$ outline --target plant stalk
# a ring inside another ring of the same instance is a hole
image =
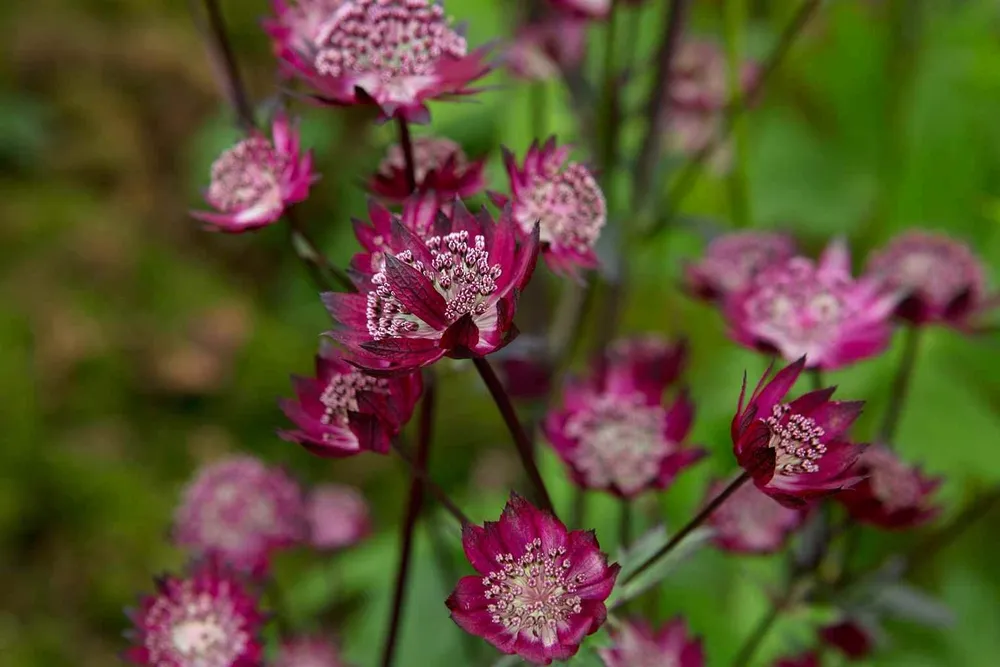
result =
[[[401,116],[396,116],[400,144],[402,148],[405,162],[407,183],[411,194],[417,190],[416,171],[413,143],[409,125],[405,118]]]
[[[904,345],[901,359],[892,383],[890,391],[889,402],[880,428],[878,437],[879,441],[889,447],[893,447],[895,435],[898,427],[903,407],[911,386],[913,373],[918,353],[920,334],[920,327],[911,325],[906,327],[904,334]]]

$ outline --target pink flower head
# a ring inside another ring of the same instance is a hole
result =
[[[257,606],[257,600],[248,593],[241,582],[222,568],[212,558],[195,565],[186,577],[166,576],[158,580],[156,593],[142,598],[138,608],[128,612],[135,629],[130,633],[134,644],[123,655],[132,664],[157,667],[261,667],[263,653],[258,634],[263,623],[263,617]]]
[[[323,550],[337,550],[355,545],[370,534],[371,528],[369,509],[368,505],[361,493],[355,488],[336,484],[326,484],[316,488],[311,492],[307,501],[306,514],[309,527],[309,543],[313,548]]]
[[[586,47],[586,22],[576,17],[563,15],[555,15],[537,23],[528,24],[519,28],[505,54],[505,64],[514,77],[531,81],[542,81],[554,78],[563,70],[577,66],[583,61]]]
[[[481,191],[486,186],[483,174],[484,160],[469,161],[459,144],[449,139],[429,136],[416,138],[412,140],[417,192],[435,192],[441,202],[449,202],[455,198],[467,198]],[[403,202],[411,196],[404,153],[400,144],[393,144],[389,148],[370,184],[371,191],[385,199],[394,202]]]
[[[905,529],[914,527],[933,519],[941,509],[931,504],[931,496],[941,484],[941,478],[931,478],[923,475],[919,468],[906,465],[894,452],[882,445],[872,445],[863,452],[855,465],[855,473],[864,478],[858,484],[838,495],[837,500],[841,502],[855,520],[888,529]]]
[[[690,637],[685,621],[681,618],[677,618],[662,627],[656,634],[646,621],[638,619],[626,622],[611,632],[612,643],[610,647],[597,649],[605,667],[640,667],[646,665],[664,667],[705,667],[704,651],[700,639]]]
[[[430,99],[470,94],[469,84],[489,72],[483,48],[469,54],[465,38],[453,29],[440,4],[431,0],[353,0],[343,3],[321,26],[311,50],[285,58],[285,65],[314,88],[316,101],[332,105],[374,104],[379,107],[384,118],[398,117],[414,122],[426,122],[430,117],[425,103]]]
[[[274,551],[300,543],[305,535],[304,502],[299,484],[280,469],[271,467],[251,456],[235,456],[203,467],[185,489],[180,504],[175,513],[173,537],[176,543],[199,554],[213,557],[241,572],[261,574],[266,570],[270,556]]]
[[[800,256],[764,268],[743,291],[730,295],[724,309],[732,339],[750,348],[779,354],[789,361],[805,356],[810,368],[835,369],[879,354],[889,345],[892,333],[890,318],[897,301],[896,295],[880,293],[877,284],[869,279],[852,279],[848,250],[843,242],[838,241],[826,248],[818,264]]]
[[[868,263],[868,275],[888,290],[902,295],[895,313],[899,317],[917,325],[940,323],[960,329],[969,329],[975,318],[1000,304],[1000,295],[988,295],[984,269],[981,262],[967,245],[940,234],[916,230],[901,234],[880,252],[872,256]]]
[[[774,663],[774,667],[820,667],[820,661],[817,653],[811,651],[795,656],[780,658]]]
[[[847,618],[832,625],[826,626],[819,631],[820,637],[825,644],[835,648],[852,661],[861,660],[869,656],[874,648],[874,640],[870,633],[858,623]]]
[[[682,353],[665,346],[657,355],[634,340],[614,346],[598,364],[592,376],[582,381],[571,381],[566,388],[562,408],[550,413],[543,424],[545,436],[568,467],[575,482],[586,488],[603,489],[628,499],[650,489],[665,489],[680,472],[702,458],[706,451],[683,445],[693,422],[694,406],[684,391],[669,407],[663,403],[663,393],[668,383],[674,379]]]
[[[617,564],[609,566],[592,531],[570,531],[555,517],[536,508],[518,494],[512,494],[498,522],[486,522],[484,526],[467,525],[462,533],[465,554],[478,574],[462,578],[446,602],[453,620],[464,630],[485,639],[505,654],[515,654],[536,664],[549,664],[554,660],[565,660],[575,655],[583,638],[597,631],[606,619],[607,612],[604,602],[611,593],[620,568]]]
[[[219,232],[240,233],[260,228],[276,222],[288,207],[307,198],[310,186],[319,177],[313,172],[311,151],[301,152],[298,130],[291,125],[284,114],[278,114],[272,123],[272,141],[256,131],[221,154],[212,165],[210,185],[204,198],[218,212],[194,211],[190,214]]]
[[[593,248],[606,222],[607,214],[605,198],[593,175],[583,164],[568,161],[569,146],[556,146],[555,139],[551,137],[543,146],[533,143],[526,155],[522,166],[518,166],[516,159],[510,151],[504,149],[503,154],[510,181],[512,211],[523,235],[530,234],[535,225],[539,226],[544,258],[555,272],[574,274],[577,267],[594,268],[599,263]],[[501,205],[508,203],[508,197],[493,193],[494,200]]]
[[[851,486],[859,480],[850,470],[864,448],[843,438],[861,412],[864,401],[843,402],[829,400],[836,389],[828,388],[809,392],[788,403],[782,402],[805,367],[805,359],[801,358],[780,371],[768,382],[772,370],[766,371],[746,403],[746,382],[745,378],[731,432],[735,455],[740,466],[751,475],[754,483],[762,491],[787,507],[800,508],[821,497]]]
[[[438,216],[431,236],[421,238],[398,221],[391,221],[392,236],[382,257],[382,267],[369,281],[362,284],[360,294],[330,293],[322,295],[327,308],[340,327],[328,334],[351,350],[352,363],[376,373],[401,372],[430,364],[445,356],[456,358],[482,357],[503,347],[518,334],[513,322],[518,295],[530,278],[538,255],[538,231],[519,243],[516,226],[508,210],[504,211],[496,222],[484,208],[478,216],[472,216],[460,201],[456,201],[450,217]]]
[[[780,550],[789,534],[801,525],[805,513],[784,506],[752,485],[743,485],[724,503],[713,512],[708,521],[714,529],[713,543],[720,549],[735,553],[758,554],[770,554]],[[728,484],[722,480],[709,485],[706,503],[723,491]]]
[[[344,667],[338,647],[332,642],[318,636],[301,636],[285,640],[280,647],[275,661],[271,664],[275,667]]]
[[[274,16],[263,21],[265,32],[271,37],[274,54],[280,59],[284,71],[289,74],[307,69],[310,65],[308,54],[315,53],[318,47],[318,39],[325,24],[347,0],[272,0],[272,4]]]
[[[392,377],[378,377],[366,373],[347,362],[341,352],[327,344],[316,358],[316,372],[314,378],[292,377],[297,398],[281,400],[280,405],[284,413],[299,428],[278,433],[283,439],[300,444],[314,454],[326,457],[345,457],[368,451],[384,454],[389,451],[391,438],[399,432],[409,419],[422,390],[422,379],[419,373],[407,373]]]
[[[607,17],[611,8],[612,0],[549,0],[550,4],[559,11],[571,16],[592,19],[603,19]]]
[[[795,240],[789,235],[773,232],[743,231],[720,235],[709,243],[703,257],[695,263],[686,265],[684,269],[684,288],[694,296],[709,301],[724,301],[729,295],[746,289],[754,277],[763,269],[773,264],[781,263],[793,257],[797,251]]]

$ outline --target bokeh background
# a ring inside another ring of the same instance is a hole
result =
[[[278,576],[294,625],[333,628],[357,665],[373,665],[381,643],[395,564],[396,528],[407,484],[399,461],[367,456],[347,461],[319,461],[273,435],[283,421],[274,399],[290,392],[288,374],[309,371],[320,332],[330,325],[280,226],[237,238],[205,233],[188,217],[215,153],[238,137],[185,3],[173,0],[17,0],[0,4],[0,220],[0,424],[0,665],[104,667],[123,649],[124,607],[151,587],[151,576],[185,562],[165,538],[179,489],[199,465],[230,453],[248,452],[287,466],[307,481],[344,480],[362,487],[373,506],[376,534],[367,544],[330,558],[295,552],[279,559]],[[834,235],[847,235],[858,257],[902,228],[918,225],[942,229],[973,244],[997,279],[1000,247],[1000,9],[995,0],[837,0],[825,4],[800,38],[745,123],[750,212],[754,226],[791,228],[816,250]],[[757,375],[764,361],[727,343],[717,313],[685,299],[676,288],[682,258],[697,255],[707,230],[730,224],[726,181],[709,173],[684,202],[678,225],[625,259],[634,281],[621,330],[686,334],[694,340],[689,379],[699,410],[694,434],[714,455],[663,496],[643,504],[640,519],[646,526],[663,514],[675,526],[699,504],[707,477],[733,469],[727,430],[744,369]],[[1000,481],[1000,343],[935,331],[925,338],[897,445],[907,457],[944,476],[945,521],[981,489]],[[915,575],[920,586],[952,611],[951,623],[938,629],[900,619],[887,624],[891,643],[872,664],[993,666],[1000,651],[1000,572],[996,564],[1000,512],[993,512]],[[445,367],[432,473],[476,519],[495,518],[519,471],[495,409],[465,364]],[[736,560],[705,550],[667,581],[657,616],[684,613],[706,641],[709,665],[726,665],[762,611],[782,565],[781,558]],[[301,213],[333,259],[344,264],[355,249],[348,220],[366,211],[361,182],[393,135],[362,113],[303,109],[305,141],[316,150],[323,179]],[[398,665],[489,664],[491,653],[452,627],[442,602],[453,582],[445,572],[464,572],[452,524],[432,510],[421,536]],[[500,76],[471,103],[434,106],[432,129],[461,142],[470,155],[491,155],[491,185],[504,188],[498,145],[522,151],[531,139],[528,87]],[[258,20],[268,11],[265,0],[223,1],[254,98],[266,106],[275,94],[274,64]],[[884,358],[832,376],[842,396],[871,401],[858,436],[872,434],[899,349]],[[449,0],[448,13],[466,22],[473,45],[505,36],[513,1]],[[743,40],[748,56],[765,57],[797,1],[752,2]],[[760,656],[806,644],[815,612],[792,614],[778,626]],[[555,82],[548,87],[547,129],[570,141],[579,139],[566,97]],[[608,549],[615,552],[615,504],[588,497],[588,520]],[[691,31],[720,36],[720,2],[696,1]],[[660,28],[663,2],[649,2],[639,45],[647,55]],[[572,494],[557,463],[542,455],[559,508],[568,507]],[[863,533],[867,559],[915,540]],[[434,538],[450,544],[453,563],[438,563],[429,546]],[[628,119],[625,144],[633,148],[643,122]],[[950,620],[924,600],[923,620]],[[601,28],[594,28],[592,60],[597,60]],[[580,664],[595,664],[585,649]]]

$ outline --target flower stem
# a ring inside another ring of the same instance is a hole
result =
[[[289,207],[285,212],[285,217],[288,223],[292,246],[298,258],[304,263],[312,278],[314,285],[322,291],[335,291],[335,287],[340,287],[343,291],[352,292],[357,292],[357,288],[345,272],[341,268],[331,264],[329,260],[320,250],[296,214],[294,207]]]
[[[721,505],[750,479],[750,473],[744,472],[716,496],[696,515],[690,521],[671,537],[669,541],[622,581],[623,585],[635,580],[638,576],[654,565],[659,560],[668,554],[689,534],[702,524]]]
[[[555,516],[555,510],[533,455],[531,441],[524,429],[517,416],[510,398],[489,362],[484,357],[475,357],[473,362],[496,404],[507,427],[513,439],[521,461],[530,480],[535,489],[540,507],[550,512]]]
[[[728,78],[731,112],[734,117],[732,123],[732,133],[734,137],[734,162],[728,178],[731,207],[731,214],[734,224],[738,228],[749,227],[752,221],[748,194],[746,128],[742,113],[745,102],[742,90],[741,62],[743,54],[743,43],[747,13],[747,0],[724,0],[722,11],[728,71]]]
[[[916,361],[919,344],[920,328],[912,325],[906,328],[904,335],[904,346],[902,356],[890,389],[889,404],[887,408],[877,438],[888,447],[893,447],[895,435],[902,412],[903,406],[912,382],[912,376]]]
[[[416,176],[416,169],[412,139],[408,123],[405,118],[401,116],[396,117],[399,134],[399,139],[404,155],[407,182],[410,193],[416,192],[417,187]]]
[[[601,120],[597,125],[600,143],[599,160],[606,199],[611,196],[613,188],[611,187],[617,156],[617,145],[620,123],[618,118],[620,109],[619,88],[617,80],[615,64],[615,45],[618,21],[619,0],[611,0],[610,10],[604,27],[605,31],[603,70],[603,94]]]
[[[791,593],[787,593],[782,599],[773,603],[766,615],[762,618],[743,644],[733,663],[733,667],[744,667],[749,664],[760,645],[788,603]]]
[[[211,61],[217,69],[227,96],[237,115],[237,119],[245,132],[251,132],[255,127],[254,114],[232,49],[227,34],[225,23],[217,0],[203,0],[208,25],[201,24],[209,38],[209,48]],[[196,21],[201,22],[195,13]]]
[[[468,517],[437,483],[433,481],[425,469],[418,467],[412,455],[405,450],[398,440],[392,440],[392,447],[409,468],[412,475],[421,481],[425,488],[444,508],[450,514],[463,526],[471,522]]]

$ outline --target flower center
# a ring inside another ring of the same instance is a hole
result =
[[[378,378],[356,371],[350,373],[334,375],[321,395],[320,400],[326,408],[321,421],[325,424],[334,424],[345,426],[349,423],[349,412],[359,412],[358,393],[367,392],[387,393],[388,382],[382,378]]]
[[[758,284],[758,288],[748,301],[747,310],[759,335],[779,345],[794,347],[810,347],[823,344],[835,333],[836,328],[849,314],[847,305],[843,297],[840,284],[829,285],[819,282],[811,265],[793,260],[785,266],[785,270],[771,272]]]
[[[222,154],[213,164],[211,170],[211,182],[206,197],[213,206],[224,212],[238,212],[253,207],[273,209],[282,207],[279,177],[287,165],[287,159],[277,154],[270,142],[261,137],[251,137],[240,142]]]
[[[190,581],[185,583],[179,600],[162,597],[156,600],[146,620],[152,630],[147,634],[146,645],[150,652],[151,664],[160,665],[177,664],[193,667],[228,667],[244,650],[250,639],[243,627],[242,618],[237,613],[228,597],[228,584],[223,583],[217,595],[192,590]]]
[[[776,404],[772,409],[772,415],[764,420],[770,429],[771,435],[768,446],[775,449],[776,462],[775,473],[790,475],[819,471],[818,462],[826,452],[826,445],[821,441],[826,432],[813,418],[792,412],[789,404]]]
[[[236,551],[248,547],[250,542],[257,537],[273,534],[278,523],[276,506],[270,494],[257,492],[249,497],[244,488],[239,482],[231,481],[218,484],[212,497],[208,498],[203,509],[202,528],[202,537],[213,546],[231,551]]]
[[[490,601],[488,608],[494,622],[503,625],[511,634],[524,633],[548,646],[557,642],[557,630],[570,616],[581,612],[581,598],[574,593],[584,578],[582,574],[572,578],[567,575],[572,563],[565,557],[566,549],[562,547],[546,552],[542,550],[541,540],[537,538],[525,546],[525,554],[515,560],[510,553],[497,556],[498,568],[482,579],[485,598]]]
[[[375,73],[385,82],[398,77],[417,76],[431,72],[437,61],[444,57],[459,58],[466,56],[467,47],[465,39],[450,28],[441,6],[428,0],[353,0],[343,6],[323,28],[318,38],[319,48],[315,57],[315,67],[320,74],[336,77]]]
[[[444,235],[428,237],[425,242],[433,257],[430,266],[425,266],[422,261],[414,259],[410,250],[397,254],[397,259],[415,268],[433,283],[435,288],[446,300],[445,319],[451,324],[468,313],[476,317],[486,315],[490,304],[490,296],[498,290],[496,280],[503,273],[500,264],[490,264],[484,235],[477,235],[470,240],[469,233],[465,230]],[[394,294],[391,282],[383,270],[376,273],[372,280],[376,287],[367,297],[367,321],[369,333],[375,341],[390,337],[427,337],[440,333],[406,310]]]
[[[662,458],[675,446],[663,436],[665,413],[662,407],[642,405],[640,398],[602,396],[588,411],[575,414],[567,422],[566,433],[580,442],[574,453],[574,465],[594,489],[615,486],[625,494],[632,494],[642,490],[657,478]]]
[[[900,257],[893,267],[894,273],[891,279],[898,287],[919,292],[933,303],[945,306],[959,294],[970,287],[974,282],[964,269],[965,259],[943,247],[929,247],[916,250],[911,249]]]
[[[439,169],[447,162],[449,158],[454,157],[453,163],[456,170],[461,171],[465,169],[467,162],[465,154],[457,143],[448,139],[433,137],[420,137],[413,140],[413,148],[415,176],[418,183],[423,182],[430,171]],[[388,175],[397,170],[402,170],[406,169],[405,155],[400,144],[392,144],[389,149],[379,168],[380,173]]]
[[[868,467],[872,492],[887,510],[893,511],[918,505],[922,495],[920,482],[915,475],[890,454],[881,451],[873,448],[866,451],[861,461]]]
[[[529,234],[535,223],[539,222],[541,242],[564,247],[580,252],[587,252],[592,248],[606,222],[606,202],[601,190],[590,172],[582,165],[570,162],[561,172],[558,164],[543,165],[541,172],[537,173],[525,197],[519,200],[515,215],[523,230]]]

